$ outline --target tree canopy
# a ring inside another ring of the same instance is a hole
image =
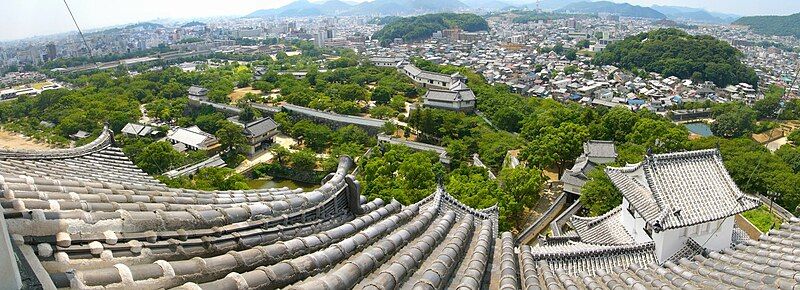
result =
[[[406,42],[411,42],[430,38],[434,32],[452,28],[458,28],[462,30],[471,32],[478,31],[489,31],[488,24],[485,19],[477,15],[472,14],[438,13],[440,14],[428,14],[397,19],[384,26],[381,30],[373,34],[372,38],[380,41],[381,45],[386,46],[396,38],[401,38]]]
[[[753,69],[746,66],[741,61],[743,54],[726,42],[707,35],[694,36],[678,29],[659,29],[627,37],[621,41],[611,44],[594,58],[595,64],[613,64],[629,69],[639,68],[652,72],[660,73],[666,76],[674,76],[685,79],[694,78],[711,81],[720,86],[726,86],[731,84],[746,83],[756,86],[758,82],[758,78]]]

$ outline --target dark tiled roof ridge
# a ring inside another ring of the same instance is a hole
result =
[[[0,159],[16,159],[20,160],[37,159],[62,159],[78,157],[100,151],[112,145],[113,141],[113,133],[108,127],[104,127],[102,132],[96,139],[91,142],[79,147],[64,149],[34,150],[0,149]]]

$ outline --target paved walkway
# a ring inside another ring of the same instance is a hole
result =
[[[240,164],[236,167],[235,171],[238,173],[243,173],[249,170],[256,165],[261,163],[265,163],[271,161],[274,157],[271,151],[266,151],[252,159],[246,159]]]

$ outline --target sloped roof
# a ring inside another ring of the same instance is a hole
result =
[[[211,142],[217,139],[212,135],[203,131],[196,126],[193,126],[188,128],[178,128],[169,133],[167,137],[180,143],[190,145],[198,148],[203,147],[203,144],[207,142]]]
[[[204,88],[199,86],[192,86],[188,89],[188,93],[191,95],[204,95],[206,92],[207,94],[207,89]]]
[[[687,226],[720,219],[757,207],[759,203],[757,199],[740,191],[725,168],[718,150],[717,149],[650,155],[641,163],[618,168],[612,167],[607,168],[606,172],[611,180],[636,210],[656,231]]]
[[[149,135],[154,129],[153,127],[134,123],[127,123],[120,132],[132,135],[145,136]]]
[[[633,244],[634,240],[622,224],[621,205],[604,214],[596,217],[586,217],[572,216],[570,220],[572,225],[582,242],[603,245],[620,245]]]
[[[474,101],[475,97],[474,93],[470,90],[462,91],[456,91],[434,90],[432,89],[427,91],[423,98],[431,100],[447,102],[466,101]]]
[[[617,156],[615,145],[613,141],[595,140],[588,140],[583,146],[585,154],[589,157],[612,158],[616,158]]]
[[[36,277],[53,287],[151,289],[170,288],[237,289],[241,288],[336,289],[383,287],[457,289],[509,289],[702,288],[793,288],[798,284],[797,241],[800,234],[800,219],[790,219],[758,240],[743,240],[729,250],[703,253],[692,244],[664,265],[655,265],[654,244],[604,245],[569,240],[538,248],[514,245],[513,234],[504,233],[497,239],[497,206],[482,210],[471,209],[440,189],[417,203],[404,206],[395,201],[371,200],[359,196],[360,183],[348,174],[354,165],[350,158],[342,158],[336,171],[328,175],[320,188],[310,191],[279,189],[212,191],[167,188],[139,170],[105,139],[78,150],[50,150],[34,153],[0,155],[0,205],[14,244],[31,255],[19,255],[19,262],[32,264],[47,273]],[[582,221],[605,227],[615,213]]]
[[[266,134],[269,132],[276,130],[279,126],[272,118],[266,117],[249,123],[245,125],[244,130],[246,135],[251,136],[261,136]]]

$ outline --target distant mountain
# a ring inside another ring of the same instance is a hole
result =
[[[336,15],[343,13],[353,8],[354,6],[339,0],[333,0],[317,3],[310,2],[306,0],[298,0],[281,7],[272,9],[259,10],[249,14],[245,17],[302,17],[311,16]]]
[[[181,27],[186,28],[186,27],[199,26],[206,26],[206,24],[202,22],[196,21],[192,21],[182,25]]]
[[[142,22],[140,23],[132,24],[124,27],[124,29],[138,29],[151,30],[160,28],[164,28],[164,26],[160,24],[156,23],[148,22]]]
[[[752,16],[742,17],[732,23],[732,24],[748,26],[756,33],[767,35],[790,36],[800,37],[800,13],[784,16]]]
[[[711,12],[698,8],[675,6],[666,6],[654,5],[650,7],[664,14],[670,19],[677,20],[683,20],[706,23],[715,23],[719,24],[732,22],[738,18],[738,16],[733,16],[729,14],[717,13]]]
[[[376,0],[368,2],[363,2],[344,14],[351,15],[405,15],[422,13],[441,12],[450,12],[470,8],[466,5],[458,0]]]
[[[494,0],[459,0],[463,3],[470,8],[474,9],[478,9],[492,11],[501,10],[509,8],[514,7],[513,5],[502,1]]]
[[[566,6],[575,3],[584,2],[587,0],[541,0],[538,5],[540,9],[545,10],[555,10],[560,9]],[[528,5],[525,5],[530,9],[535,9],[536,5],[535,1],[531,1]]]
[[[332,0],[317,3],[304,0],[297,0],[287,5],[273,9],[258,10],[245,16],[246,17],[294,17],[352,15],[373,15],[377,16],[386,15],[403,15],[438,12],[450,12],[470,8],[458,0],[376,0],[368,2],[362,2],[354,5],[340,0]],[[495,0],[475,0],[486,3],[490,6],[497,5]]]
[[[380,41],[381,45],[387,45],[395,39],[400,38],[407,42],[417,41],[429,38],[437,31],[453,28],[458,28],[462,30],[470,32],[479,31],[486,31],[489,29],[488,24],[484,18],[474,14],[466,13],[462,14],[450,13],[439,13],[437,14],[428,14],[397,19],[387,24],[383,28],[372,35],[372,39]]]
[[[654,19],[664,19],[668,16],[651,8],[633,5],[625,3],[617,3],[606,1],[600,1],[596,2],[579,2],[570,4],[555,11],[559,12],[582,13],[588,14],[605,13],[615,14],[626,17],[651,18]]]

